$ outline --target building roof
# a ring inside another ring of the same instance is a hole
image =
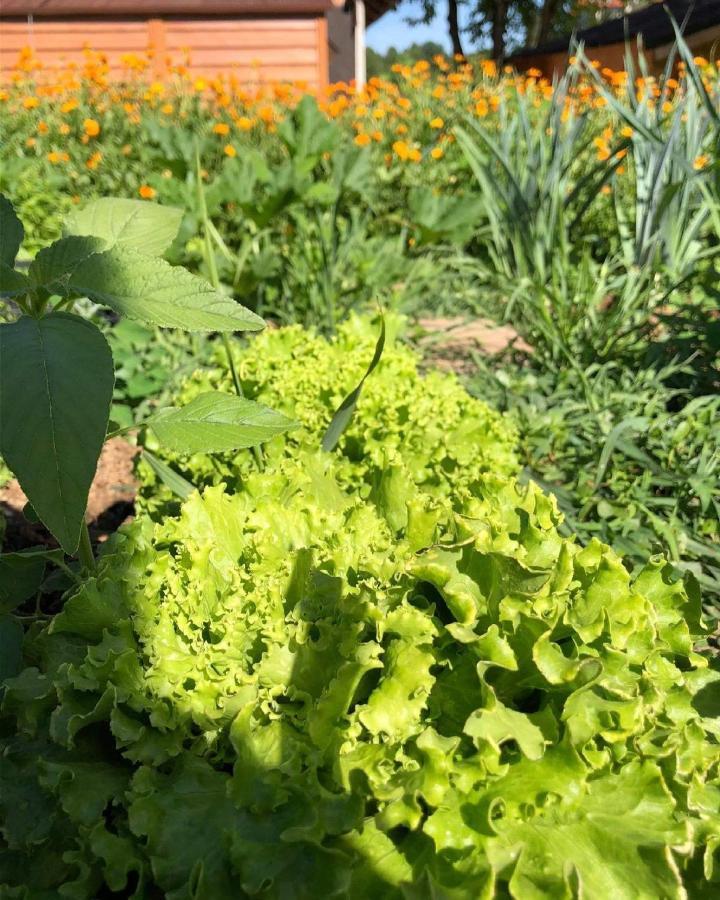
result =
[[[0,0],[0,17],[24,17],[125,16],[149,17],[177,15],[183,16],[244,15],[285,15],[321,13],[336,7],[350,6],[345,0]],[[396,0],[366,0],[366,22],[370,24],[396,5]]]
[[[628,39],[633,40],[641,36],[645,47],[649,49],[674,42],[675,34],[668,11],[681,27],[685,21],[684,34],[689,35],[720,23],[720,0],[655,0],[637,11],[610,19],[598,25],[569,34],[534,47],[527,47],[516,52],[513,57],[554,53],[567,50],[574,35],[577,42],[589,48],[621,43]]]

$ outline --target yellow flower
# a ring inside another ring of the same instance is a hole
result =
[[[223,149],[225,155],[231,158],[236,156],[237,152],[235,148],[232,144],[226,144]]]
[[[100,132],[100,126],[96,119],[88,118],[83,121],[83,127],[85,134],[89,137],[96,137]]]
[[[69,162],[69,156],[66,152],[62,151],[52,151],[46,156],[49,162],[54,165],[64,162]]]
[[[442,148],[438,147],[434,147],[431,151],[430,154],[433,159],[438,160],[444,156],[444,152]]]
[[[63,103],[60,108],[61,113],[66,114],[75,110],[78,106],[78,101],[73,98]]]
[[[71,130],[70,126],[66,123],[62,123],[59,128],[59,131],[61,135],[67,135],[69,134]]]
[[[230,128],[228,124],[224,122],[217,122],[213,127],[213,133],[224,136],[229,134]]]
[[[174,111],[174,106],[170,103],[165,103],[161,108],[161,112],[165,115],[171,115]]]
[[[155,189],[148,185],[143,184],[139,189],[139,194],[141,198],[146,199],[151,199],[155,197],[156,193]]]
[[[98,150],[87,159],[86,163],[86,167],[91,170],[96,169],[102,159],[102,155]]]
[[[49,127],[45,121],[40,121],[37,128],[38,132],[43,135],[48,133]]]
[[[378,142],[382,141],[383,135],[381,131],[377,130],[374,130],[371,135],[373,140],[377,142]]]
[[[251,130],[254,124],[254,120],[244,116],[240,116],[236,121],[237,126],[240,130],[245,131]]]
[[[696,157],[693,163],[693,169],[696,171],[700,171],[705,168],[709,164],[710,160],[709,155],[703,154]]]
[[[392,146],[394,152],[400,159],[404,161],[408,159],[410,155],[410,148],[405,141],[400,140],[394,142]]]
[[[430,127],[434,129],[441,129],[444,125],[444,120],[440,117],[434,117],[429,123]]]
[[[355,144],[362,147],[366,146],[371,143],[371,136],[365,133],[359,133],[354,139]]]
[[[629,126],[624,126],[621,130],[621,135],[626,138],[631,138],[633,135],[633,129]]]
[[[483,117],[487,115],[489,110],[488,104],[485,99],[480,99],[475,105],[475,112],[478,116]]]
[[[23,98],[23,102],[22,104],[25,109],[33,109],[38,107],[40,102],[38,98],[33,96]]]

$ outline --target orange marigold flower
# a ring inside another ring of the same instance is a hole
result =
[[[237,126],[240,130],[244,131],[248,131],[252,129],[255,123],[255,120],[247,117],[241,116],[236,121]]]
[[[86,163],[86,167],[91,170],[96,169],[100,163],[102,159],[102,155],[99,151],[95,151],[87,160]]]
[[[633,135],[633,131],[632,127],[628,126],[624,126],[621,130],[621,135],[626,138],[631,138]]]
[[[359,146],[366,146],[371,143],[371,136],[365,133],[359,133],[354,139],[354,143]]]
[[[410,147],[405,141],[399,140],[393,143],[392,148],[396,155],[403,161],[407,160],[410,156]]]
[[[61,151],[52,151],[47,154],[47,158],[50,163],[54,165],[65,162],[69,162],[69,156],[67,152]]]
[[[61,113],[66,114],[71,112],[75,110],[79,105],[76,99],[72,98],[61,105],[60,109]]]
[[[96,137],[100,132],[100,126],[96,119],[88,118],[83,121],[83,129],[85,134],[89,137]]]
[[[475,105],[475,112],[478,116],[483,117],[488,114],[489,108],[487,101],[484,99],[480,99]]]
[[[165,103],[161,108],[161,112],[165,115],[171,115],[174,111],[173,104],[169,103]]]
[[[440,117],[434,117],[429,123],[430,127],[434,129],[441,129],[444,125],[444,120]]]
[[[38,124],[37,129],[40,134],[47,134],[49,130],[49,127],[45,121],[40,121]]]
[[[230,128],[228,124],[224,122],[217,122],[213,127],[213,133],[224,136],[229,134]]]
[[[66,123],[62,123],[59,127],[59,133],[62,135],[67,135],[69,134],[71,130],[70,126]]]
[[[697,156],[693,162],[693,169],[696,171],[700,171],[708,166],[710,160],[709,155],[703,154],[698,156]]]
[[[226,144],[223,149],[225,155],[231,158],[236,156],[237,152],[235,148],[232,144]]]
[[[438,160],[444,156],[444,152],[442,148],[438,147],[434,147],[431,151],[430,154],[433,159]]]
[[[40,102],[38,98],[33,96],[23,98],[22,106],[26,109],[33,109],[38,107]]]
[[[372,139],[377,142],[378,142],[382,141],[383,135],[381,131],[377,130],[376,130],[371,133],[371,135]]]
[[[151,199],[155,197],[156,193],[155,189],[148,185],[144,184],[139,187],[139,194],[141,198],[146,199]]]

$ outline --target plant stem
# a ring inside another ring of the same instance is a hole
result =
[[[82,566],[91,573],[96,572],[96,564],[88,530],[87,523],[83,522],[81,529],[79,546],[78,551],[78,555]]]

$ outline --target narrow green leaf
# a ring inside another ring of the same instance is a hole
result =
[[[161,480],[175,495],[184,500],[197,489],[192,484],[181,476],[148,450],[144,447],[143,452],[143,457],[147,462],[150,467]]]
[[[258,331],[264,327],[264,321],[252,312],[216,290],[205,281],[180,267],[173,267],[163,260],[148,258],[135,250],[117,248],[89,256],[73,273],[68,282],[68,289],[131,318],[148,324],[201,332]]]
[[[365,382],[380,362],[384,348],[385,340],[385,319],[381,316],[381,330],[376,345],[373,357],[367,370],[358,384],[345,398],[336,411],[323,437],[321,446],[323,451],[330,452],[335,448],[340,438],[351,420]]]
[[[0,262],[0,298],[7,299],[24,296],[28,293],[32,286],[28,278],[22,273],[13,269],[8,265]]]
[[[608,436],[602,449],[598,463],[598,468],[596,473],[595,484],[596,489],[600,484],[615,447],[625,431],[632,429],[636,430],[645,426],[648,420],[644,417],[629,417],[621,422],[612,429]]]
[[[39,252],[31,263],[28,272],[32,284],[50,288],[59,280],[69,276],[78,265],[94,253],[101,251],[104,247],[104,242],[99,238],[76,236],[71,236],[60,239]]]
[[[22,224],[16,214],[13,205],[5,195],[0,194],[0,263],[12,268],[24,236],[24,230]]]
[[[38,319],[23,317],[13,323],[0,326],[0,453],[19,481],[40,519],[50,530],[67,553],[72,554],[77,548],[89,491],[106,432],[114,381],[112,355],[104,337],[96,327],[82,318],[66,313],[57,313]]]
[[[184,407],[161,410],[147,422],[161,443],[178,453],[207,453],[228,451],[256,446],[298,425],[283,414],[248,399],[236,395],[219,392],[207,392],[199,395]]]
[[[147,256],[161,256],[168,248],[177,234],[183,215],[183,210],[172,207],[167,207],[145,201],[120,198],[99,198],[74,213],[66,221],[64,231],[66,235],[92,236],[104,240],[106,249],[115,246],[135,249]]]

